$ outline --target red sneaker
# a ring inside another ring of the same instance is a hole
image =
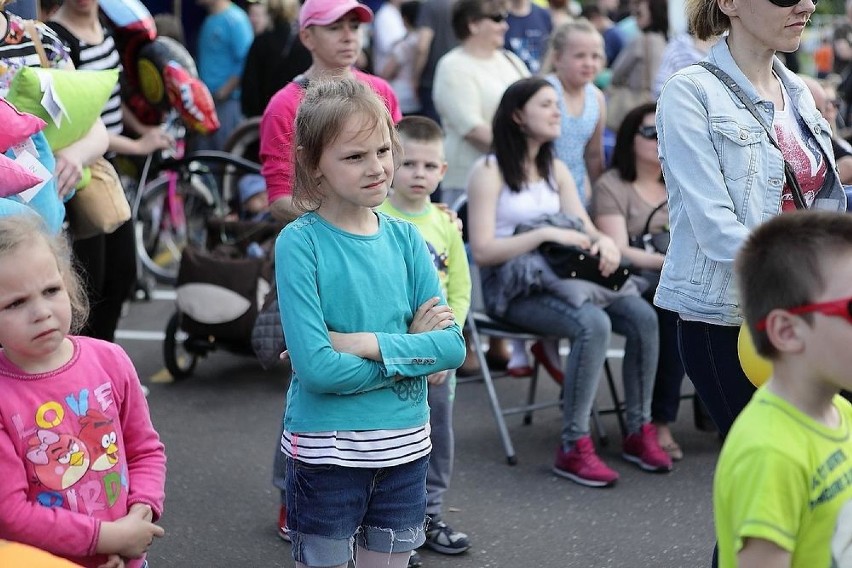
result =
[[[672,459],[659,444],[656,428],[653,424],[647,423],[642,426],[639,432],[630,434],[624,439],[622,457],[626,460],[636,464],[643,470],[651,472],[667,472],[672,470]]]
[[[279,516],[277,526],[277,533],[280,538],[287,542],[291,542],[291,539],[289,535],[289,530],[286,523],[287,518],[287,514],[286,507],[282,504],[279,511]]]
[[[561,446],[557,451],[555,463],[552,470],[555,474],[564,477],[584,486],[593,487],[609,487],[615,484],[619,477],[618,473],[611,469],[602,462],[597,455],[591,438],[587,436],[577,440],[569,451],[564,451]]]

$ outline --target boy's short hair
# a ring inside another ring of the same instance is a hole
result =
[[[439,124],[432,119],[424,116],[409,116],[403,118],[397,125],[398,134],[406,139],[421,142],[429,142],[442,141],[444,136],[443,132]]]
[[[741,310],[750,329],[756,350],[761,355],[772,359],[779,353],[769,340],[766,332],[757,330],[756,325],[774,309],[789,309],[813,302],[825,289],[827,276],[836,257],[843,254],[852,254],[852,216],[845,213],[810,211],[798,211],[780,215],[761,225],[753,231],[737,255],[735,267]],[[802,314],[803,318],[810,323],[814,320],[812,314]]]

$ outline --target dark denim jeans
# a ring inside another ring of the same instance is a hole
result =
[[[722,436],[726,436],[734,420],[750,400],[756,389],[747,378],[740,365],[737,347],[739,327],[716,325],[700,322],[680,320],[678,321],[678,338],[682,360],[687,374],[692,381],[699,396]]]
[[[660,349],[652,402],[651,412],[653,420],[663,423],[672,423],[676,421],[680,402],[682,380],[684,376],[684,368],[678,346],[678,317],[676,313],[661,308],[655,307],[658,318],[659,326]]]

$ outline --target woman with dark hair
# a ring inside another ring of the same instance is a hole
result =
[[[627,114],[617,134],[611,169],[604,173],[595,185],[591,213],[596,225],[615,242],[625,259],[650,280],[653,285],[642,295],[651,302],[665,257],[665,243],[660,243],[660,239],[642,239],[645,234],[666,237],[668,229],[667,197],[657,150],[655,118],[656,104],[648,103],[635,108]],[[677,316],[672,312],[657,307],[659,326],[660,349],[651,412],[660,445],[675,462],[683,457],[682,450],[675,441],[668,425],[676,420],[684,371],[677,348]],[[640,249],[630,243],[644,245]]]
[[[624,441],[622,456],[647,471],[669,471],[673,463],[659,445],[654,427],[650,422],[650,407],[658,349],[656,316],[651,306],[642,299],[632,279],[616,292],[587,280],[558,278],[537,251],[541,244],[550,242],[579,247],[600,256],[599,270],[607,276],[617,269],[622,257],[616,244],[594,226],[579,198],[570,170],[554,157],[553,142],[561,133],[557,91],[544,79],[531,78],[516,82],[506,90],[493,119],[494,155],[481,158],[473,168],[468,186],[470,243],[474,259],[481,267],[486,308],[490,315],[537,334],[569,338],[571,346],[564,372],[563,428],[553,472],[585,486],[602,487],[613,485],[619,476],[598,458],[589,434],[589,418],[613,330],[626,337],[623,371],[628,433]],[[544,215],[559,219],[576,230],[539,223]],[[525,280],[522,274],[535,274],[535,282]]]

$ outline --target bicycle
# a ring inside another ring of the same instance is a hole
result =
[[[159,283],[172,285],[176,282],[182,251],[188,244],[203,246],[205,242],[207,222],[210,218],[224,216],[226,209],[208,165],[218,163],[235,167],[247,173],[260,173],[260,165],[225,152],[213,151],[202,151],[185,154],[185,129],[175,113],[170,113],[165,127],[175,138],[177,147],[172,151],[152,154],[146,158],[133,197],[132,216],[135,226],[136,248],[140,276],[150,275]],[[149,297],[147,286],[143,285],[143,292]]]

